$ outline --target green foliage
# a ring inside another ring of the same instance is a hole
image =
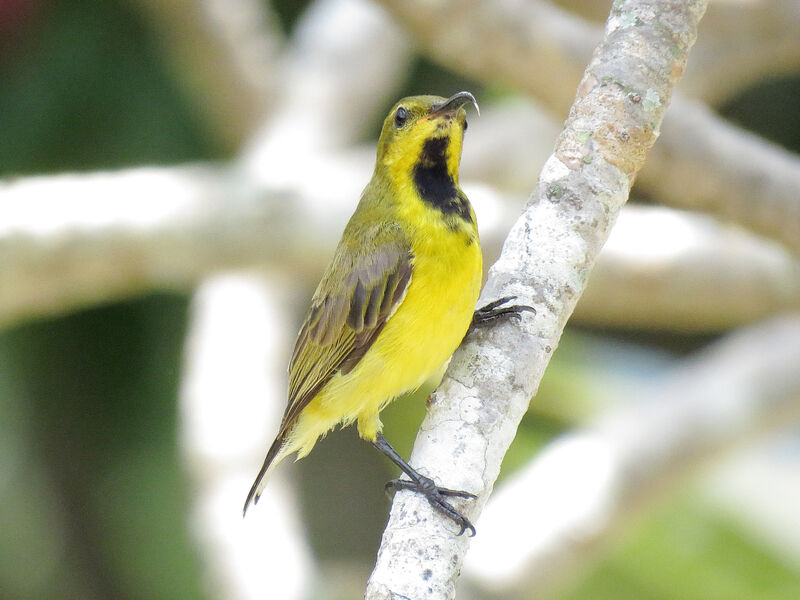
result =
[[[215,156],[217,152],[190,105],[181,97],[174,82],[168,75],[156,42],[127,3],[56,0],[40,7],[32,22],[27,23],[17,45],[10,47],[0,60],[0,174],[25,173],[117,167],[151,162],[170,163]]]
[[[579,587],[566,595],[564,600],[753,600],[790,600],[800,597],[800,578],[796,572],[784,566],[742,534],[735,523],[718,514],[690,494],[652,513],[608,560],[604,561]]]
[[[0,588],[17,589],[16,598],[63,597],[140,597],[181,598],[202,596],[200,570],[186,526],[188,496],[177,451],[176,400],[179,363],[184,330],[185,299],[173,297],[157,297],[80,312],[63,318],[29,324],[4,333],[0,339],[4,358],[0,388],[9,410],[25,433],[13,442],[16,456],[29,468],[2,465],[13,473],[14,484],[0,491],[14,550],[21,555],[42,553],[49,569],[29,583],[4,560],[0,561]],[[64,596],[62,590],[65,584],[81,591]]]

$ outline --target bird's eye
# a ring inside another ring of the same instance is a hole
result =
[[[468,128],[468,121],[465,119],[463,127],[463,131],[466,131]]]
[[[397,128],[401,128],[406,122],[408,118],[408,112],[403,107],[399,107],[395,114],[394,123]]]

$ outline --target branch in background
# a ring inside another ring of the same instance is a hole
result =
[[[471,0],[444,0],[436,3],[423,0],[380,0],[396,18],[413,34],[429,56],[460,72],[483,81],[507,82],[539,99],[560,117],[565,114],[575,95],[575,90],[593,50],[602,38],[602,28],[583,20],[547,2],[535,0],[497,0],[477,3]]]
[[[727,100],[747,87],[765,79],[795,74],[800,64],[800,37],[797,33],[800,28],[800,13],[796,0],[771,0],[767,2],[754,2],[750,0],[730,0],[712,2],[704,19],[700,40],[693,51],[692,60],[681,83],[681,90],[687,95],[700,98],[715,105]]]
[[[622,212],[600,256],[573,318],[579,322],[599,326],[695,332],[715,332],[755,321],[775,313],[800,309],[800,263],[781,245],[758,238],[739,228],[721,225],[709,217],[662,208],[628,205]]]
[[[215,269],[271,261],[292,263],[297,267],[308,261],[318,264],[317,254],[328,252],[358,193],[349,189],[345,197],[337,195],[335,186],[309,191],[314,182],[298,183],[294,190],[265,190],[240,177],[237,170],[206,166],[164,168],[142,168],[117,172],[30,178],[15,182],[0,182],[0,264],[0,325],[7,326],[27,317],[64,312],[85,305],[116,299],[156,288],[185,287]],[[324,200],[327,209],[321,213],[314,208]],[[296,244],[299,231],[305,242]],[[315,172],[324,177],[324,168]]]
[[[715,470],[703,485],[703,498],[720,514],[733,517],[744,533],[759,545],[800,572],[800,530],[797,526],[797,508],[800,504],[800,472],[797,455],[794,450],[797,446],[797,428],[788,428],[785,435],[768,438],[754,448],[749,447],[736,455]],[[799,392],[795,400],[800,399]]]
[[[520,96],[501,100],[489,106],[484,106],[481,116],[470,120],[469,128],[464,146],[461,165],[461,179],[477,179],[505,192],[527,195],[537,182],[538,174],[553,149],[553,141],[561,131],[562,123],[553,119],[551,114],[529,99]]]
[[[556,440],[529,465],[502,486],[485,511],[482,531],[465,563],[465,575],[490,592],[491,598],[514,591],[521,597],[541,597],[559,583],[570,580],[607,549],[622,527],[647,501],[663,497],[663,493],[724,450],[761,432],[784,429],[800,417],[800,318],[783,316],[732,334],[686,362],[666,380],[638,393],[624,407],[602,417],[597,423]]]
[[[796,0],[771,0],[767,2],[747,0],[725,0],[711,3],[704,18],[701,35],[692,53],[692,59],[681,82],[681,90],[686,94],[703,99],[712,104],[719,104],[750,85],[767,77],[778,77],[796,72],[800,63],[800,37],[796,34],[800,26],[800,15]],[[606,17],[607,4],[596,0],[555,0],[560,7],[592,21],[600,21]]]
[[[358,139],[366,124],[370,124],[383,109],[385,103],[393,101],[389,96],[410,65],[412,54],[408,36],[381,8],[366,0],[318,0],[310,6],[297,25],[282,65],[282,86],[273,112],[246,145],[242,161],[253,177],[262,177],[265,182],[280,183],[288,174],[303,168],[309,154],[338,151],[341,147]]]
[[[639,179],[647,191],[664,203],[697,208],[718,213],[760,233],[768,235],[800,253],[800,158],[722,121],[708,110],[676,96],[669,120]],[[561,115],[570,101],[579,71],[589,54],[587,43],[596,38],[598,28],[544,2],[529,2],[522,4],[516,0],[501,0],[475,8],[469,0],[453,0],[433,4],[416,0],[383,0],[401,22],[414,32],[430,53],[453,68],[479,79],[504,81],[540,99],[556,113]],[[725,168],[721,156],[735,159],[736,168]],[[662,192],[664,182],[671,182],[675,193]],[[679,167],[682,173],[692,170],[691,178],[674,175]],[[479,53],[471,52],[478,45],[484,50]],[[735,208],[722,207],[729,200]],[[721,143],[708,143],[709,138]]]
[[[166,55],[173,64],[175,77],[189,88],[189,96],[196,101],[204,113],[205,121],[228,149],[235,150],[263,118],[271,104],[277,87],[276,70],[282,37],[274,17],[263,2],[255,0],[134,0],[158,35],[166,50]]]
[[[606,28],[606,36],[587,69],[553,156],[548,160],[527,210],[512,228],[499,260],[492,266],[480,303],[510,295],[536,307],[538,314],[469,335],[454,356],[442,385],[432,398],[410,461],[436,477],[439,485],[478,493],[476,501],[460,501],[458,508],[475,521],[491,491],[505,453],[583,288],[589,273],[654,139],[695,37],[697,24],[706,7],[706,1],[616,1]],[[425,499],[406,491],[397,492],[365,598],[374,600],[400,597],[442,599],[455,597],[455,584],[469,540],[454,536],[451,523],[432,511]]]
[[[207,120],[230,149],[236,150],[247,140],[258,169],[279,172],[271,160],[299,147],[308,152],[354,139],[370,116],[388,100],[387,96],[410,63],[411,51],[407,36],[383,11],[365,0],[319,0],[311,5],[299,21],[287,46],[279,53],[281,37],[272,14],[257,0],[183,0],[167,3],[156,0],[136,0],[163,41],[174,63],[177,76],[185,81],[207,114]],[[261,132],[254,137],[251,132],[260,127]],[[268,148],[275,151],[262,156]]]
[[[430,55],[453,67],[485,80],[505,80],[541,99],[555,111],[561,114],[571,100],[583,67],[602,34],[602,27],[595,22],[605,18],[606,4],[591,0],[528,0],[494,0],[475,6],[471,0],[445,0],[434,3],[417,0],[381,0],[417,37]],[[795,0],[772,0],[768,2],[735,0],[712,3],[704,20],[703,34],[693,52],[693,59],[681,83],[683,92],[715,104],[725,100],[759,79],[796,72],[800,58],[800,38],[796,34],[800,19]]]
[[[187,290],[215,270],[261,265],[315,278],[334,245],[369,172],[373,149],[304,162],[303,178],[276,188],[262,185],[234,167],[209,166],[144,168],[115,172],[38,177],[0,183],[0,265],[0,328],[25,320],[161,289]],[[582,323],[714,332],[798,305],[800,282],[797,263],[780,247],[696,215],[665,209],[627,206],[604,251],[575,315]],[[485,185],[465,182],[464,187],[476,208],[486,263],[498,256],[502,239],[523,199],[498,193]]]
[[[658,165],[657,169],[643,169],[636,184],[668,205],[705,211],[736,223],[784,244],[796,254],[800,256],[800,157],[743,130],[719,120],[701,103],[675,98],[673,105],[679,118],[674,118],[671,111],[664,125],[662,134],[651,155]]]
[[[192,303],[180,397],[180,445],[191,484],[191,527],[208,569],[206,576],[214,598],[302,600],[309,597],[314,562],[300,524],[296,499],[280,474],[271,483],[271,492],[242,520],[241,508],[246,492],[265,452],[264,445],[273,427],[277,428],[284,403],[286,349],[290,335],[284,315],[286,303],[277,290],[285,290],[289,284],[245,274],[227,274],[206,280],[198,289]],[[277,576],[264,576],[265,565]]]
[[[800,158],[752,134],[718,120],[704,104],[675,97],[660,137],[637,180],[637,187],[667,204],[681,208],[701,210],[734,222],[782,243],[796,253],[800,253]],[[534,103],[517,101],[505,103],[476,122],[471,131],[473,143],[465,150],[464,173],[477,173],[485,180],[509,190],[518,190],[535,183],[535,167],[542,163],[543,143],[554,127],[553,120],[545,117]],[[659,164],[657,169],[648,168],[652,160]]]

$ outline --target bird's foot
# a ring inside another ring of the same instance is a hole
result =
[[[386,483],[385,488],[387,492],[395,492],[401,489],[407,489],[422,494],[433,508],[445,516],[453,520],[460,528],[458,536],[462,535],[465,531],[470,530],[470,537],[474,536],[476,531],[471,522],[454,508],[445,498],[450,497],[456,497],[468,499],[476,499],[476,495],[468,492],[438,487],[432,479],[418,474],[418,480],[395,479]]]
[[[471,328],[492,322],[501,317],[506,315],[520,319],[523,312],[528,312],[537,313],[533,307],[526,305],[516,305],[504,306],[509,302],[515,300],[517,296],[506,296],[490,303],[478,309],[474,312],[471,324]]]

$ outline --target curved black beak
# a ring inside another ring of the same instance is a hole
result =
[[[454,111],[466,104],[471,103],[475,108],[479,116],[480,112],[478,104],[474,96],[470,93],[466,91],[461,91],[453,95],[445,101],[436,103],[431,106],[430,114],[444,113]]]

